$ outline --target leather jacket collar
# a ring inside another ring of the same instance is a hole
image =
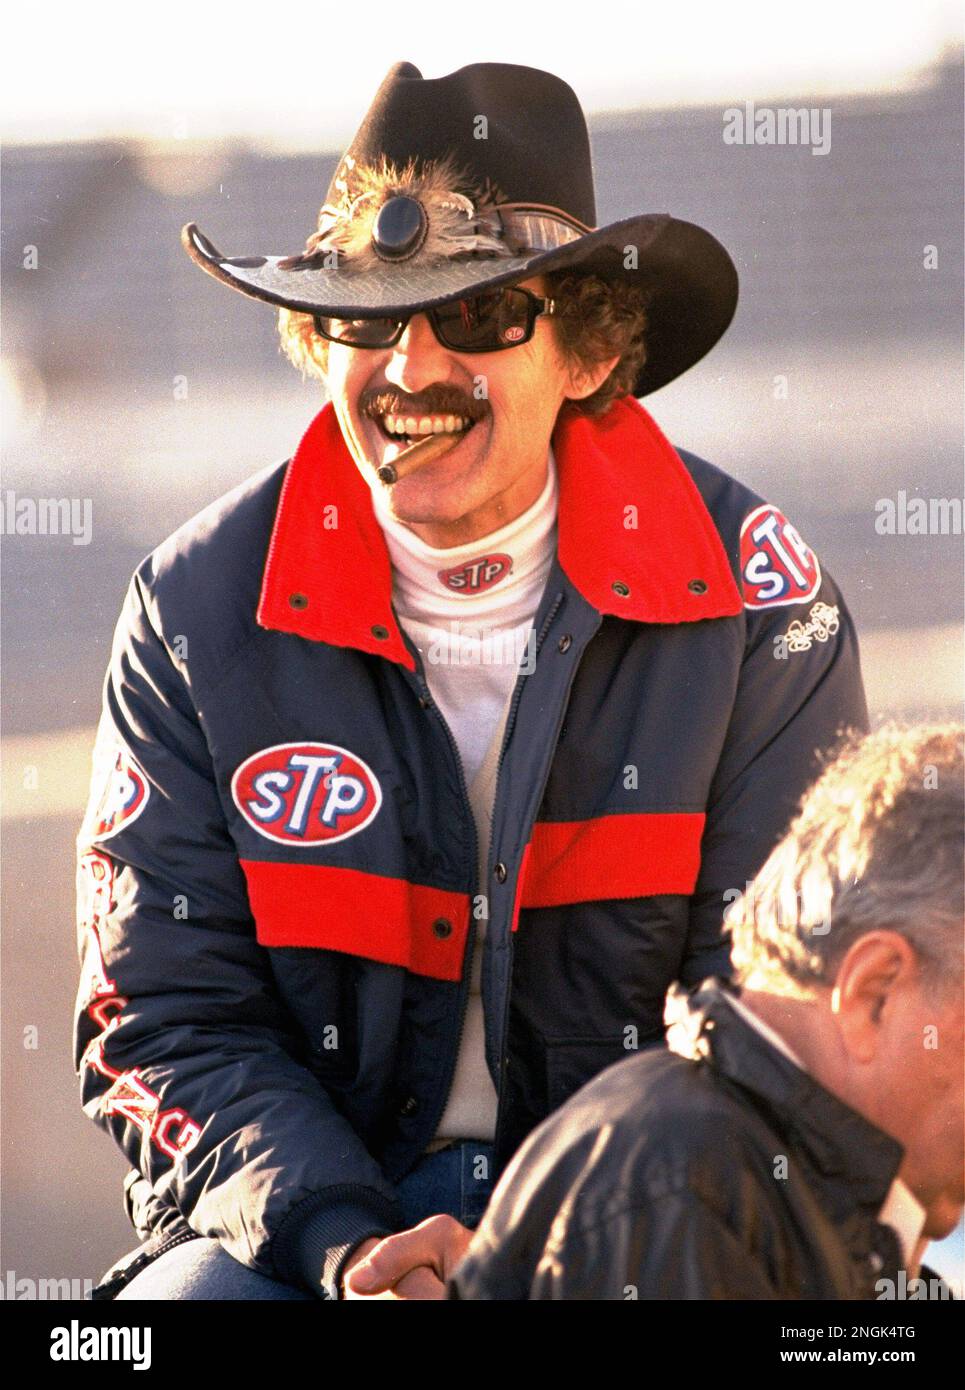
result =
[[[819,1190],[824,1207],[839,1221],[858,1209],[876,1219],[905,1153],[901,1145],[833,1095],[758,1034],[729,1003],[726,995],[738,993],[736,985],[710,978],[689,994],[676,984],[668,992],[665,1019],[668,1025],[667,1044],[683,1057],[705,1061],[751,1097],[766,1113],[768,1122],[789,1140],[810,1166],[809,1180]]]

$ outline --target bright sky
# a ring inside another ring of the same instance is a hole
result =
[[[11,4],[5,14],[0,80],[0,127],[8,141],[127,135],[156,139],[249,136],[268,144],[343,149],[392,61],[413,61],[427,77],[441,76],[473,61],[503,61],[546,68],[570,81],[587,111],[852,91],[905,85],[944,49],[962,42],[962,13],[958,0],[741,0],[682,0],[670,5],[644,0],[569,0],[554,7],[507,0],[425,0],[416,6],[376,0],[284,4],[247,0],[221,4],[46,0],[43,5]]]

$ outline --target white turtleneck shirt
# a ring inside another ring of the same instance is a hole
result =
[[[558,485],[555,459],[549,450],[545,487],[529,509],[500,529],[469,544],[439,550],[424,543],[412,529],[390,517],[381,488],[373,491],[374,509],[385,536],[392,567],[394,606],[399,622],[420,652],[429,689],[457,745],[477,835],[479,895],[486,895],[491,820],[506,717],[520,670],[530,671],[535,658],[533,622],[556,550]],[[470,927],[475,933],[469,995],[452,1088],[431,1148],[458,1139],[493,1140],[498,1096],[486,1065],[481,980],[482,949],[488,917],[488,897],[473,898]]]

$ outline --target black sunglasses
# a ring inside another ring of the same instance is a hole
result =
[[[424,310],[440,343],[453,351],[472,353],[501,351],[524,344],[532,338],[537,318],[555,313],[555,302],[535,295],[519,286],[485,292]],[[378,349],[393,346],[398,342],[412,316],[347,319],[314,315],[313,320],[316,331],[327,340],[360,348]]]

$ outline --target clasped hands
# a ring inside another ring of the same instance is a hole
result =
[[[427,1219],[414,1228],[382,1238],[372,1237],[362,1242],[352,1253],[342,1270],[342,1296],[345,1300],[361,1298],[419,1300],[445,1299],[446,1282],[463,1256],[472,1238],[472,1232],[450,1215],[437,1215]]]

